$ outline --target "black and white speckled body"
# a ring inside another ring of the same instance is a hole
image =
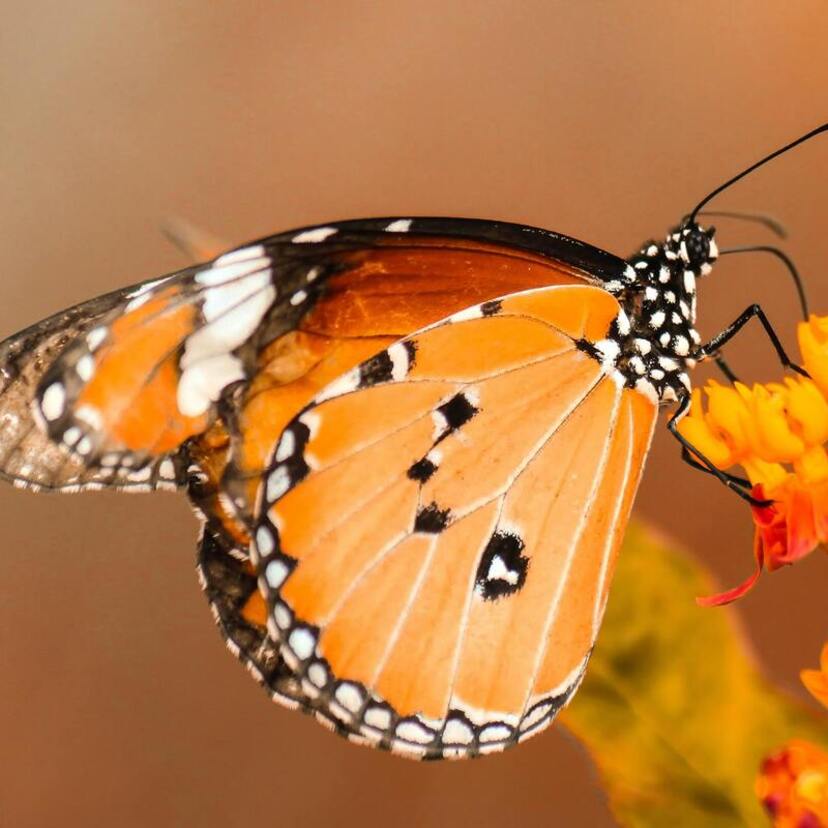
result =
[[[630,258],[622,279],[609,282],[605,285],[619,300],[623,310],[613,323],[606,338],[587,347],[618,380],[658,402],[671,402],[690,391],[688,370],[695,365],[701,338],[695,328],[696,310],[696,280],[709,273],[718,255],[713,229],[705,230],[695,224],[688,224],[670,232],[663,243],[649,242]]]

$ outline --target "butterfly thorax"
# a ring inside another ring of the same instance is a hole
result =
[[[628,260],[622,279],[609,283],[608,288],[618,298],[622,311],[611,325],[606,338],[594,344],[596,355],[617,380],[659,402],[673,401],[691,389],[688,370],[695,365],[700,338],[696,328],[696,279],[709,273],[718,255],[712,229],[704,230],[694,223],[672,230],[661,244],[651,240]]]

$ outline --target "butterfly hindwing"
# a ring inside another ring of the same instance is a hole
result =
[[[0,343],[0,476],[21,487],[47,490],[68,491],[105,486],[124,488],[156,488],[175,487],[182,477],[182,471],[177,461],[163,457],[135,476],[130,468],[120,470],[91,468],[79,457],[70,455],[51,439],[41,426],[44,418],[33,405],[43,378],[54,366],[66,348],[83,339],[106,317],[129,300],[133,287],[113,292],[61,312]]]
[[[228,389],[250,378],[261,342],[295,326],[323,283],[322,268],[305,265],[299,257],[281,257],[277,267],[274,256],[279,244],[258,244],[231,251],[210,263],[144,283],[86,303],[37,325],[0,345],[0,367],[4,377],[2,416],[14,426],[0,434],[0,450],[6,457],[4,475],[23,485],[64,490],[105,486],[144,489],[183,483],[187,464],[179,449],[188,439],[205,431],[216,419],[218,405]]]
[[[267,606],[269,630],[312,705],[358,739],[416,756],[461,756],[501,749],[543,728],[578,685],[597,632],[613,560],[647,450],[656,409],[649,399],[615,381],[581,344],[601,338],[618,312],[617,301],[601,289],[585,285],[540,288],[475,306],[393,344],[327,386],[288,424],[275,446],[265,478],[253,552]]]
[[[304,697],[298,681],[282,659],[277,644],[267,636],[263,599],[257,588],[256,577],[246,550],[235,545],[214,522],[208,521],[203,527],[198,549],[197,566],[198,576],[216,622],[228,648],[247,668],[256,681],[265,686],[270,694],[281,703],[291,707],[302,706]]]

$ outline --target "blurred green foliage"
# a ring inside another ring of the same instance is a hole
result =
[[[794,736],[828,746],[828,718],[772,686],[760,673],[750,654],[733,608],[700,608],[694,598],[714,590],[711,576],[700,564],[669,545],[665,540],[639,524],[630,526],[621,555],[603,626],[583,686],[560,719],[588,749],[601,774],[613,812],[621,825],[722,828],[769,825],[755,795],[754,783],[761,758]]]

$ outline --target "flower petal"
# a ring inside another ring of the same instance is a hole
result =
[[[801,670],[800,677],[804,685],[813,696],[824,705],[828,708],[828,674],[818,670]]]
[[[711,596],[695,598],[698,606],[705,607],[722,606],[731,603],[745,595],[755,584],[761,574],[764,564],[764,549],[758,529],[754,545],[756,564],[756,570],[747,579],[737,586],[729,590]]]

